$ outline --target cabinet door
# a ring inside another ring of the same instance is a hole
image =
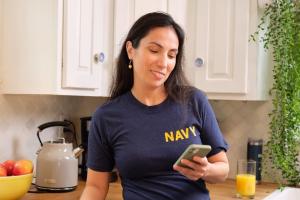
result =
[[[25,2],[17,0],[1,0],[2,7],[0,12],[5,18],[1,19],[1,33],[0,38],[1,48],[0,71],[1,78],[3,82],[1,89],[4,93],[11,94],[52,94],[69,95],[92,96],[107,96],[108,92],[108,86],[110,82],[110,73],[112,68],[113,16],[113,1],[109,0],[45,0],[41,1],[35,0],[28,0]],[[97,61],[93,60],[96,54]]]
[[[248,53],[249,25],[249,18],[250,6],[249,0],[240,0],[236,1],[228,0],[224,0],[220,1],[216,0],[196,0],[195,24],[194,49],[194,56],[191,58],[193,62],[192,71],[194,72],[189,74],[189,76],[193,76],[193,81],[196,86],[208,93],[238,93],[243,94],[247,93]]]
[[[99,16],[101,19],[101,12],[97,9],[101,9],[101,7],[96,7],[101,0],[64,0],[64,11],[63,44],[63,65],[62,88],[79,88],[94,89],[98,88],[100,84],[99,62],[94,62],[94,55],[101,52],[97,52],[97,48],[101,48],[103,41],[95,38],[101,37],[102,31],[97,27],[101,26],[101,22],[99,25]],[[103,55],[101,54],[100,62],[102,61]]]
[[[152,1],[146,0],[116,0],[115,3],[115,19],[114,25],[115,37],[114,54],[114,58],[117,58],[121,48],[121,46],[130,28],[137,19],[143,15],[149,12],[160,11],[167,12],[168,6],[168,0],[150,0]]]

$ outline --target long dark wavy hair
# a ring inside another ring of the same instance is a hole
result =
[[[128,68],[129,61],[128,55],[126,49],[126,42],[131,40],[133,48],[138,48],[141,39],[145,37],[152,29],[159,27],[167,27],[169,26],[175,29],[179,42],[178,51],[176,58],[176,63],[174,68],[170,75],[164,84],[168,95],[174,100],[182,103],[187,101],[188,98],[191,91],[191,87],[186,78],[183,71],[183,66],[184,43],[185,35],[183,30],[174,20],[171,16],[165,13],[161,12],[153,12],[144,15],[137,20],[130,29],[128,34],[122,46],[121,51],[118,57],[115,76],[114,76],[110,91],[110,100],[111,100],[131,90],[133,86],[133,70]]]

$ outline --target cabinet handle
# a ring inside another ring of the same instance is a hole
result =
[[[96,64],[100,62],[103,63],[105,59],[105,56],[103,52],[99,53],[100,54],[96,53],[94,56],[94,61]]]
[[[196,67],[200,67],[203,66],[204,62],[205,61],[201,58],[196,58],[194,62],[194,63]]]

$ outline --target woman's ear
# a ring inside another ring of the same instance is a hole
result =
[[[127,54],[129,59],[131,60],[133,57],[134,47],[133,49],[132,42],[131,41],[127,41],[126,44],[126,48]]]

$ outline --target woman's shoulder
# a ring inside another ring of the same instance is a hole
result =
[[[96,117],[108,115],[119,111],[123,109],[120,109],[124,107],[125,100],[126,102],[126,97],[127,93],[124,94],[119,96],[113,99],[109,99],[97,108],[94,114],[94,116],[98,116]]]
[[[199,100],[203,101],[207,101],[207,96],[205,92],[199,89],[194,87],[190,87],[191,94],[191,98],[192,100],[196,100],[200,101]]]

